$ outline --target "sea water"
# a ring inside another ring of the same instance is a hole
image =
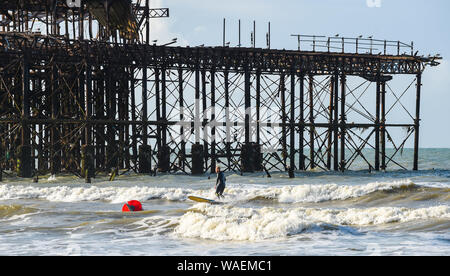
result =
[[[192,202],[187,198],[191,195],[214,199],[215,175],[194,176],[182,175],[159,175],[155,177],[142,175],[121,175],[113,182],[107,181],[107,176],[99,176],[89,184],[71,175],[41,178],[39,183],[7,176],[0,185],[0,255],[191,255],[243,255],[248,256],[303,255],[450,255],[450,149],[422,149],[419,172],[397,170],[385,172],[371,172],[364,169],[364,161],[359,161],[362,169],[344,173],[316,171],[298,172],[292,180],[285,172],[272,173],[271,179],[265,173],[245,174],[226,173],[227,185],[222,206]],[[141,200],[145,211],[136,213],[121,213],[121,207],[129,200]],[[399,165],[410,166],[412,150],[405,150],[405,158]]]

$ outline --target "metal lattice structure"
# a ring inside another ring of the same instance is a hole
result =
[[[150,45],[148,24],[150,17],[168,17],[168,9],[150,10],[148,1],[129,4],[137,36],[133,36],[110,23],[110,15],[98,21],[87,4],[74,9],[53,1],[38,7],[31,1],[8,1],[0,7],[2,30],[0,35],[0,128],[2,169],[17,171],[23,178],[37,174],[69,172],[89,178],[101,172],[123,169],[149,174],[155,167],[161,172],[202,174],[220,165],[226,170],[246,172],[279,170],[292,172],[319,168],[325,170],[349,170],[358,158],[371,170],[383,170],[391,166],[408,169],[395,160],[409,138],[413,137],[415,148],[413,169],[418,170],[421,76],[427,65],[437,66],[436,58],[427,58],[414,55],[331,52],[274,50],[253,48],[205,47],[174,47]],[[410,76],[410,85],[398,91],[390,83],[397,75]],[[47,29],[45,34],[34,32],[30,26],[37,17]],[[405,138],[396,142],[391,132],[399,128],[407,129]],[[415,106],[411,109],[402,104],[402,98],[415,96]],[[408,115],[403,122],[394,122],[396,108]],[[105,12],[115,1],[103,1]],[[394,149],[389,154],[385,151],[388,146]],[[96,23],[98,35],[92,30]]]

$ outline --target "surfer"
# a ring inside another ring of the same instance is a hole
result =
[[[221,172],[221,169],[218,165],[216,168],[217,178],[215,187],[217,196],[220,200],[221,197],[224,198],[223,193],[225,189],[226,184],[226,180],[225,176],[223,172]]]

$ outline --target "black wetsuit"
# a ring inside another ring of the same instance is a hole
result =
[[[225,189],[226,184],[225,183],[226,179],[224,174],[223,172],[219,172],[217,175],[216,186],[216,194],[219,198],[222,197],[223,197],[223,193]]]

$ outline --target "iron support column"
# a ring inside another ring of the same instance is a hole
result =
[[[85,122],[86,120],[85,129],[85,144],[81,151],[83,156],[82,161],[82,175],[84,175],[86,184],[91,182],[91,177],[95,177],[94,158],[94,151],[92,145],[92,133],[90,120],[92,115],[92,67],[88,61],[86,64],[86,72],[85,95]]]
[[[30,143],[31,136],[30,134],[29,123],[28,121],[30,117],[30,88],[29,61],[29,55],[26,51],[22,60],[22,113],[22,134],[21,145],[19,148],[19,176],[26,178],[31,178],[33,174],[32,151]]]
[[[51,143],[50,152],[51,159],[50,162],[50,166],[51,174],[55,175],[60,172],[61,166],[60,138],[59,136],[60,132],[60,128],[56,122],[59,116],[60,101],[59,96],[59,90],[57,89],[58,81],[58,72],[55,64],[52,64],[51,83],[46,83],[51,89],[51,117],[53,121],[50,131],[50,145]]]
[[[342,74],[341,79],[341,111],[340,124],[341,128],[340,137],[340,168],[342,172],[344,172],[346,168],[345,153],[345,149],[346,127],[346,107],[345,109],[346,103],[346,76]]]
[[[385,171],[386,169],[386,107],[385,109],[386,101],[386,83],[384,80],[381,84],[381,96],[380,94],[381,100],[380,110],[381,114],[381,120],[380,124],[381,132],[380,142],[381,146],[381,170]]]
[[[338,127],[339,121],[339,75],[337,72],[334,77],[334,117],[333,119],[334,139],[334,162],[333,166],[335,171],[339,171],[339,125]]]
[[[414,125],[415,130],[414,149],[414,153],[413,170],[417,171],[419,167],[418,168],[419,152],[419,141],[420,135],[419,137],[420,119],[420,107],[421,93],[422,79],[422,75],[418,73],[417,78],[416,102],[415,127]]]
[[[203,155],[205,168],[203,169],[206,171],[208,166],[209,152],[208,138],[207,125],[208,120],[207,117],[207,86],[206,73],[206,69],[201,70],[202,94],[202,127],[203,135],[204,153],[204,157]]]
[[[245,104],[245,144],[247,144],[248,145],[251,141],[251,129],[250,125],[251,117],[251,109],[250,111],[251,105],[251,87],[250,72],[247,67],[245,70],[245,93],[244,98]]]
[[[378,171],[380,170],[380,100],[380,88],[381,84],[379,78],[376,83],[376,109],[375,130],[375,170]]]
[[[280,91],[281,103],[281,107],[282,135],[281,139],[282,143],[282,153],[283,167],[284,165],[286,172],[287,170],[287,165],[286,167],[288,154],[287,151],[287,141],[286,120],[286,116],[287,118],[286,109],[286,90],[285,79],[285,75],[283,72],[280,77]]]
[[[216,163],[216,119],[215,110],[216,100],[215,89],[216,91],[215,82],[215,71],[211,71],[211,121],[210,126],[211,124],[211,173],[213,174],[215,173]]]
[[[296,78],[295,72],[291,72],[291,81],[290,102],[290,159],[289,174],[290,178],[294,178],[295,177],[294,173],[295,169],[295,76]]]
[[[180,117],[180,122],[184,123],[184,92],[183,85],[184,87],[183,73],[183,69],[179,67],[178,72],[178,77],[179,99]],[[179,166],[182,171],[185,171],[186,155],[186,141],[184,125],[180,125],[181,145],[181,151],[180,155]]]
[[[315,122],[314,115],[314,78],[311,74],[309,77],[309,110],[310,108],[309,120],[311,125],[310,128],[310,168],[313,169],[315,168],[315,160],[314,162],[315,156],[315,152],[314,141],[315,137],[314,133],[315,131],[314,120]]]
[[[260,85],[261,79],[261,72],[259,71],[257,71],[256,76],[256,144],[259,145],[261,144],[260,129],[260,117],[261,93],[261,83]]]
[[[228,169],[232,171],[231,164],[231,129],[230,112],[229,81],[229,72],[227,68],[224,73],[224,84],[225,104],[226,128],[226,149],[227,161]]]
[[[200,144],[200,128],[201,124],[200,117],[200,72],[198,66],[195,71],[195,109],[194,128],[195,142],[196,144]]]
[[[334,106],[334,84],[335,80],[334,76],[331,76],[330,81],[330,95],[329,110],[328,108],[329,114],[329,119],[328,136],[327,157],[327,163],[326,165],[328,170],[332,169],[331,168],[331,160],[332,144],[334,129],[333,112],[335,107]]]
[[[304,131],[305,127],[304,112],[304,83],[305,77],[302,73],[300,76],[300,86],[299,93],[300,93],[299,97],[300,101],[299,105],[299,121],[300,125],[299,130],[299,170],[304,170],[306,169],[305,165],[304,144]]]

